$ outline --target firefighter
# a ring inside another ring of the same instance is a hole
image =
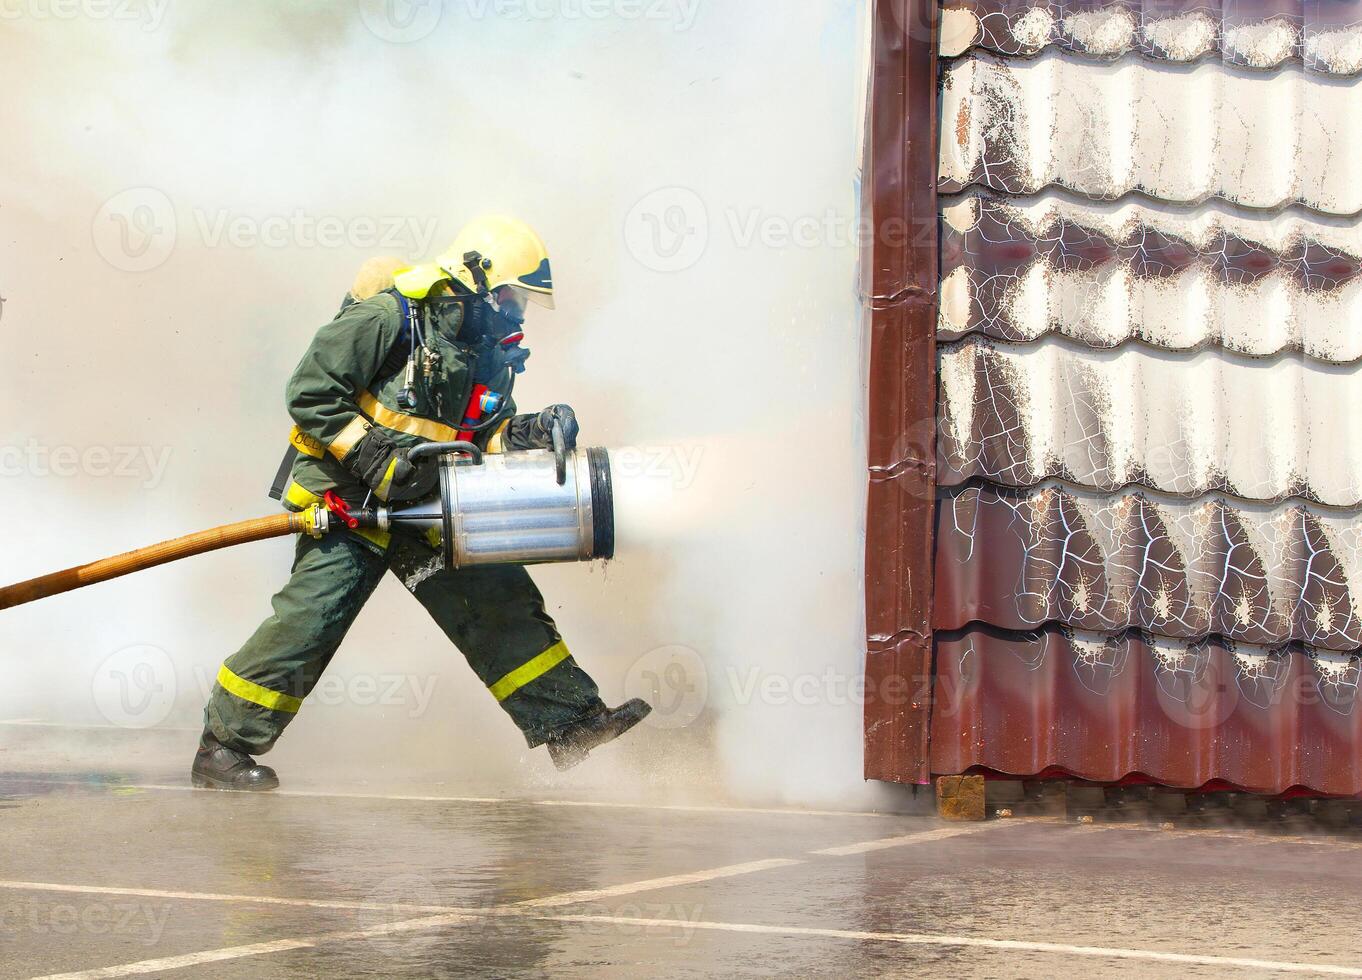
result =
[[[337,318],[320,330],[287,385],[287,404],[295,424],[290,440],[294,457],[281,498],[295,512],[327,500],[358,508],[369,495],[392,502],[423,499],[435,490],[435,468],[408,461],[409,450],[427,441],[458,441],[473,385],[514,378],[529,355],[519,342],[528,304],[554,308],[549,256],[540,237],[523,222],[501,216],[471,222],[437,262],[395,271],[394,259],[367,263]],[[592,749],[627,732],[652,709],[638,699],[611,710],[601,701],[596,685],[569,652],[527,571],[521,565],[445,569],[438,541],[397,533],[358,529],[298,540],[291,579],[273,599],[273,613],[237,653],[223,663],[205,711],[205,728],[190,774],[195,787],[235,790],[266,790],[278,787],[276,772],[251,758],[271,749],[319,680],[356,617],[386,572],[391,571],[427,610],[533,747],[545,745],[559,770],[576,765]],[[569,449],[574,448],[579,427],[572,408],[558,404],[536,414],[517,415],[511,399],[472,440],[487,453],[550,448],[552,426],[560,425]]]

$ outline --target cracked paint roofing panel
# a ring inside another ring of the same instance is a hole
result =
[[[1295,641],[1343,653],[1362,649],[1362,608],[1355,599],[1362,584],[1362,527],[1354,516],[1316,511],[1303,504],[1250,506],[1214,496],[1194,503],[1142,492],[1102,495],[1046,484],[1028,491],[1006,491],[989,486],[958,490],[940,501],[937,536],[936,629],[957,630],[980,624],[1021,631],[1053,624],[1095,630],[1141,629],[1160,636],[1197,640],[1213,635],[1268,646]]]
[[[1324,214],[1350,216],[1362,211],[1362,90],[1353,84],[1324,84],[1295,68],[1270,75],[1253,75],[1214,62],[1178,69],[1130,59],[1110,64],[1083,63],[1050,51],[1032,60],[1009,60],[986,54],[958,59],[943,69],[939,189],[948,194],[976,184],[1011,194],[1032,194],[1054,186],[1096,199],[1117,199],[1130,194],[1186,205],[1217,198],[1252,208],[1271,209],[1299,205]]]
[[[1136,345],[1099,351],[1051,338],[1020,347],[973,336],[940,348],[938,483],[950,487],[979,477],[1003,485],[1024,487],[1053,478],[1104,491],[1135,485],[1190,498],[1216,491],[1253,501],[1277,501],[1295,497],[1332,507],[1355,508],[1362,504],[1362,439],[1341,420],[1362,419],[1362,364],[1325,368],[1295,357],[1259,360],[1211,349],[1192,354],[1161,354]]]
[[[1352,221],[1326,220],[1306,212],[1263,213],[1218,204],[1191,211],[1139,201],[1112,205],[1053,195],[1019,199],[972,193],[952,200],[943,216],[940,340],[951,341],[976,332],[1002,341],[1027,342],[1052,333],[1098,349],[1134,341],[1173,352],[1217,347],[1256,357],[1299,352],[1314,360],[1348,365],[1362,360],[1362,227]]]
[[[1362,71],[1362,2],[1355,0],[1133,0],[949,0],[943,12],[941,54],[951,58],[976,47],[1007,55],[1034,55],[1051,46],[1085,59],[1114,59],[1131,53],[1175,63],[1186,63],[1209,57],[1249,69],[1268,70],[1296,62],[1313,72],[1346,76]]]
[[[949,0],[943,12],[939,162],[941,269],[938,312],[937,511],[934,614],[938,671],[932,720],[932,770],[945,773],[981,768],[1017,775],[1066,774],[1102,781],[1149,779],[1187,788],[1236,786],[1259,792],[1362,793],[1362,713],[1356,707],[1362,657],[1362,444],[1353,421],[1362,415],[1362,80],[1362,1],[1239,0],[1197,5],[1178,0]]]

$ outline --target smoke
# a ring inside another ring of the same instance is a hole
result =
[[[553,252],[560,307],[529,322],[530,370],[516,391],[524,408],[569,401],[583,420],[583,442],[612,448],[619,513],[619,558],[607,566],[544,567],[533,572],[570,646],[612,701],[644,692],[659,705],[647,728],[565,778],[532,753],[421,610],[394,580],[380,586],[319,688],[270,760],[296,785],[396,784],[452,793],[572,794],[863,807],[885,798],[860,780],[864,473],[862,307],[857,295],[857,183],[864,24],[853,0],[781,5],[533,2],[196,2],[89,4],[71,18],[38,1],[7,7],[0,58],[9,83],[0,104],[7,163],[0,177],[0,491],[6,511],[0,577],[12,581],[210,525],[272,512],[265,494],[288,434],[282,386],[314,331],[332,315],[360,263],[377,254],[430,257],[476,213],[512,212],[539,228]],[[58,729],[22,740],[29,765],[94,754],[105,768],[140,762],[173,775],[185,764],[216,667],[249,636],[287,575],[291,544],[271,541],[13,610],[0,618],[0,719],[101,727],[68,744]]]

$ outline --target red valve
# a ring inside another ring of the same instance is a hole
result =
[[[324,501],[327,510],[338,517],[349,529],[355,529],[359,527],[359,520],[350,514],[349,505],[332,490],[325,492]]]

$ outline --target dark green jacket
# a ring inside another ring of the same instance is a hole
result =
[[[430,441],[455,441],[472,389],[476,355],[459,338],[464,309],[462,304],[436,301],[424,305],[426,342],[440,352],[438,367],[430,379],[418,368],[419,405],[409,414],[398,407],[397,394],[404,387],[410,344],[404,334],[405,320],[396,294],[390,291],[347,307],[318,333],[287,384],[287,406],[296,426],[291,439],[300,452],[292,471],[292,483],[285,496],[286,507],[302,510],[331,489],[357,507],[369,490],[342,462],[372,425],[378,427],[400,447],[408,448]],[[474,441],[485,449],[494,433],[479,432]]]

